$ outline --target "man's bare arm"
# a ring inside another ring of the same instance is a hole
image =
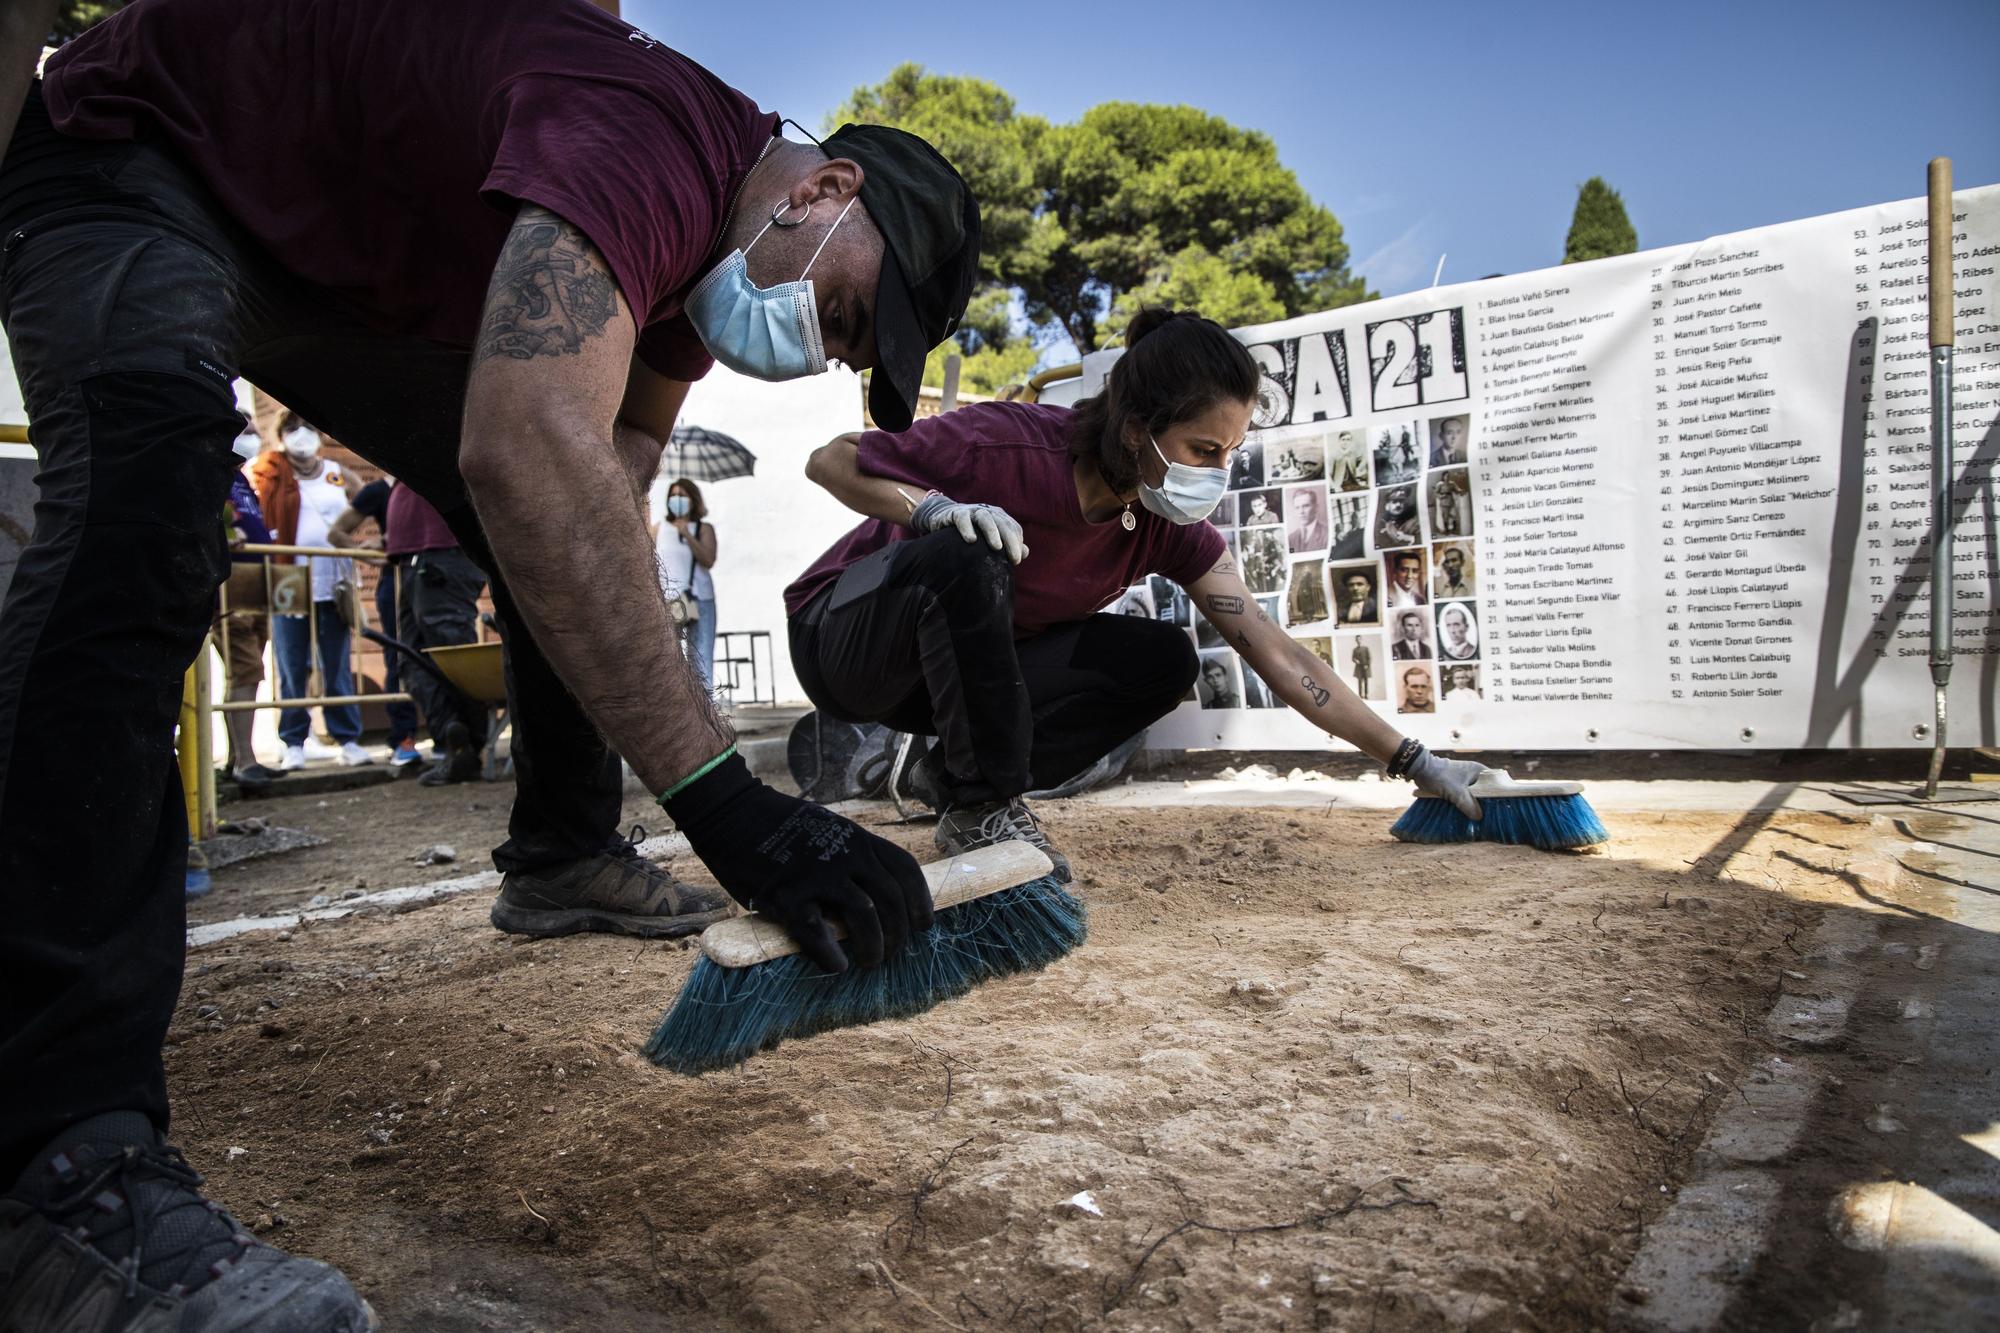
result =
[[[1362,701],[1339,678],[1333,668],[1289,636],[1263,612],[1237,572],[1234,561],[1225,553],[1211,570],[1188,589],[1195,606],[1282,700],[1314,725],[1350,743],[1378,760],[1388,761],[1402,740],[1401,735]]]
[[[546,209],[524,206],[496,264],[469,379],[460,466],[501,572],[537,643],[597,727],[652,791],[664,791],[721,751],[731,738],[678,647],[658,585],[653,554],[617,433],[638,330],[604,258],[578,229]]]

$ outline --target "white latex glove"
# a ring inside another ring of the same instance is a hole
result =
[[[1488,768],[1473,761],[1442,759],[1432,754],[1426,748],[1410,765],[1407,775],[1423,794],[1446,799],[1469,819],[1476,822],[1482,818],[1482,809],[1469,788]]]
[[[1012,564],[1019,565],[1028,553],[1021,525],[1003,510],[993,505],[960,503],[936,494],[921,502],[911,516],[911,528],[921,533],[935,532],[947,526],[954,526],[967,543],[983,540],[993,549],[1004,551]]]

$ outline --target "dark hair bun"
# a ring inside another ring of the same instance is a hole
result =
[[[1134,346],[1147,335],[1174,320],[1194,316],[1194,312],[1173,310],[1163,306],[1148,306],[1142,308],[1130,321],[1125,332],[1124,343],[1128,349]]]

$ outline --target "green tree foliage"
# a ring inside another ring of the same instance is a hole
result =
[[[120,10],[130,0],[64,0],[57,9],[49,39],[49,45],[59,45]]]
[[[1591,177],[1580,188],[1565,246],[1563,263],[1567,264],[1635,252],[1638,248],[1637,232],[1628,218],[1620,195],[1600,177]]]
[[[967,354],[1002,351],[1019,341],[1010,321],[1016,298],[1042,343],[1066,337],[1083,351],[1094,350],[1121,331],[1125,317],[1143,300],[1161,300],[1198,308],[1227,324],[1254,322],[1347,304],[1370,297],[1364,282],[1350,274],[1342,229],[1331,211],[1312,202],[1266,136],[1187,106],[1106,103],[1092,108],[1073,124],[1057,125],[1019,112],[1011,96],[985,79],[934,74],[905,63],[879,85],[858,89],[829,123],[857,120],[896,125],[929,138],[959,167],[982,205],[984,287],[958,338]]]

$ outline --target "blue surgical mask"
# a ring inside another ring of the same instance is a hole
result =
[[[1168,469],[1160,487],[1150,486],[1141,476],[1138,487],[1141,504],[1151,512],[1178,525],[1189,525],[1204,520],[1214,511],[1227,486],[1227,469],[1195,466],[1169,461],[1150,435],[1149,440]]]
[[[685,495],[672,495],[667,498],[667,509],[670,516],[676,518],[687,517],[691,509],[691,503],[689,497]]]
[[[704,346],[720,363],[742,374],[766,381],[788,380],[823,373],[828,365],[820,330],[813,285],[806,276],[859,195],[850,199],[796,281],[759,289],[747,276],[747,249],[734,250],[690,292],[683,308]],[[751,242],[752,249],[776,221],[776,213]]]

